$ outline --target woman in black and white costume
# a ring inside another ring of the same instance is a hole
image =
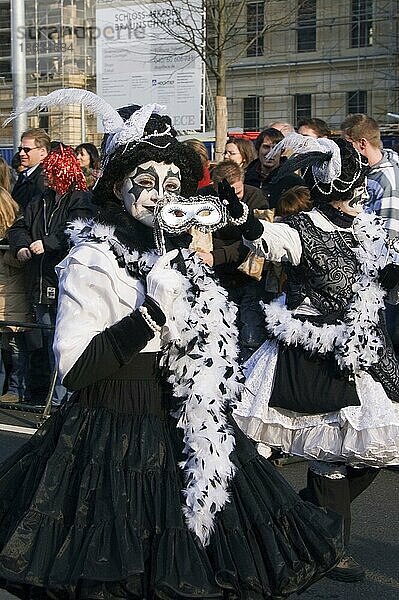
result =
[[[349,544],[351,511],[350,503],[372,482],[380,467],[399,464],[399,367],[385,329],[383,314],[385,289],[397,285],[399,267],[392,263],[399,255],[390,250],[387,234],[381,219],[363,211],[367,162],[348,142],[311,139],[292,133],[276,149],[291,148],[295,155],[285,163],[283,175],[298,168],[306,168],[305,178],[316,206],[312,211],[292,216],[277,224],[256,221],[250,214],[247,221],[243,210],[233,197],[232,215],[245,221],[241,226],[249,247],[267,259],[284,262],[287,274],[286,304],[278,300],[263,307],[269,338],[246,364],[246,390],[234,413],[241,428],[256,441],[311,460],[307,486],[301,495],[321,506],[328,506],[345,517],[345,544]],[[346,581],[354,581],[363,577],[363,569],[347,554],[330,576]]]
[[[0,468],[0,576],[5,587],[21,598],[98,599],[162,600],[193,598],[225,600],[283,598],[310,585],[335,565],[342,550],[342,520],[335,514],[302,501],[232,421],[231,406],[243,388],[237,360],[237,334],[234,326],[235,310],[202,262],[186,247],[191,236],[170,237],[157,229],[157,243],[166,253],[160,257],[155,250],[153,224],[168,192],[170,204],[166,204],[165,227],[173,229],[173,218],[205,223],[223,204],[200,198],[184,201],[194,193],[203,171],[199,159],[189,147],[176,141],[169,117],[153,114],[154,105],[138,110],[124,123],[91,94],[89,106],[108,116],[104,172],[93,193],[100,208],[98,220],[71,223],[71,236],[75,247],[58,267],[60,295],[54,347],[64,384],[76,391],[69,402],[56,413],[37,434]],[[35,102],[75,102],[85,93],[63,89]]]

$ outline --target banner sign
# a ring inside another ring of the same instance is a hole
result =
[[[178,0],[171,2],[135,2],[131,0],[120,1],[98,0],[96,10],[96,43],[97,93],[106,100],[115,108],[132,104],[143,104],[155,102],[166,106],[165,112],[171,116],[175,127],[179,130],[189,129],[194,130],[201,128],[201,99],[203,80],[203,63],[198,54],[183,43],[189,34],[180,23],[184,22],[189,25],[200,45],[204,18],[201,0]]]

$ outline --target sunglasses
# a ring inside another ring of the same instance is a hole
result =
[[[38,147],[32,147],[34,148],[27,147],[23,147],[19,146],[18,149],[19,154],[22,150],[25,154],[28,154],[31,150],[40,148]]]

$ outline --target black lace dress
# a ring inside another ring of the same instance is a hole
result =
[[[303,502],[271,464],[257,453],[255,446],[238,428],[229,413],[228,418],[235,437],[235,449],[231,458],[237,470],[230,486],[230,499],[216,515],[209,545],[204,546],[188,528],[182,511],[184,478],[179,462],[184,458],[182,435],[171,412],[177,405],[160,376],[158,352],[137,352],[137,347],[146,345],[153,334],[137,310],[93,339],[68,374],[68,383],[79,389],[65,406],[61,407],[30,440],[0,467],[0,584],[20,598],[40,598],[110,600],[172,600],[192,598],[230,600],[282,598],[307,587],[333,567],[340,558],[342,523],[337,515]]]

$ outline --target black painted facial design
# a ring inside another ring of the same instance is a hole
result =
[[[369,194],[368,194],[366,182],[361,185],[353,190],[353,195],[351,199],[347,201],[347,205],[351,212],[358,214],[363,210],[363,206],[369,198]]]
[[[157,201],[162,198],[165,192],[175,194],[179,194],[181,189],[181,178],[180,169],[174,164],[159,163],[154,161],[149,161],[140,165],[131,173],[124,180],[120,193],[126,210],[135,218],[147,226],[152,227],[154,220],[154,209]]]

